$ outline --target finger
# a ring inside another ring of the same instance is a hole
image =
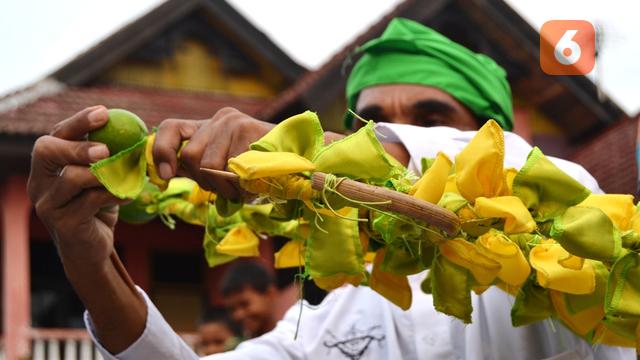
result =
[[[109,207],[103,208],[95,216],[113,230],[117,222],[119,211],[119,206],[113,206]],[[118,204],[121,205],[123,204]]]
[[[83,191],[90,188],[101,187],[100,183],[87,167],[72,165],[67,165],[62,171],[59,177],[55,179],[51,186],[51,190],[45,195],[45,199],[53,209],[59,208],[64,206],[70,201]]]
[[[103,209],[112,207],[126,203],[131,200],[125,200],[117,198],[107,190],[103,188],[92,188],[84,191],[73,199],[65,206],[64,211],[69,216],[77,216],[81,213],[83,217],[92,217],[97,215]]]
[[[227,180],[202,176],[200,169],[202,167],[219,170],[224,170],[226,167],[226,160],[232,139],[231,138],[230,127],[226,125],[224,121],[218,121],[215,118],[203,126],[194,134],[188,144],[182,149],[180,159],[180,167],[184,170],[184,174],[199,183],[203,188],[217,193],[228,198],[239,199],[239,194],[235,188]],[[205,154],[208,154],[208,161],[203,162]]]
[[[227,160],[230,156],[229,152],[230,142],[221,141],[211,143],[205,150],[200,162],[199,168],[205,168],[219,170],[226,170],[227,166]],[[206,183],[213,188],[215,192],[232,200],[240,200],[242,192],[238,182],[229,180],[222,177],[206,177],[200,170],[198,175],[200,175],[203,183]],[[225,150],[218,151],[222,148],[225,148]]]
[[[37,139],[32,152],[31,171],[28,183],[29,192],[33,199],[38,196],[40,190],[48,186],[51,179],[57,177],[62,168],[68,165],[80,165],[85,166],[91,163],[105,158],[109,156],[108,148],[103,144],[84,141],[79,142],[60,139],[52,136],[44,136]]]
[[[177,169],[177,153],[183,141],[191,138],[201,125],[202,121],[175,119],[167,119],[162,122],[158,128],[156,135],[155,142],[153,146],[153,156],[157,171],[161,178],[167,180],[175,176]]]
[[[43,170],[49,175],[53,175],[57,176],[60,169],[67,165],[88,165],[105,158],[109,156],[108,148],[103,144],[94,142],[82,141],[70,141],[51,136],[42,136],[36,140],[32,153],[32,170]]]
[[[87,108],[77,113],[71,117],[56,124],[52,129],[51,136],[69,140],[82,140],[91,131],[99,128],[105,125],[108,120],[108,113],[106,108],[101,105],[91,107]]]

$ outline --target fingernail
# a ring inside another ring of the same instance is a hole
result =
[[[106,109],[102,107],[95,110],[94,110],[88,114],[88,120],[94,125],[100,125],[104,123],[108,120],[108,113]]]
[[[169,180],[172,176],[173,171],[172,170],[171,165],[165,162],[163,162],[158,164],[158,169],[159,175],[162,179],[167,180]]]
[[[89,148],[88,153],[89,157],[92,162],[98,161],[102,159],[106,158],[109,156],[109,152],[108,148],[104,145],[96,145]]]

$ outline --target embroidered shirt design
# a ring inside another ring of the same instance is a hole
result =
[[[330,350],[337,348],[347,359],[354,360],[360,360],[375,340],[379,345],[385,340],[385,336],[382,333],[381,326],[377,325],[364,330],[357,328],[355,324],[343,335],[345,336],[338,337],[330,331],[326,331],[331,338],[332,339],[323,341],[324,346]]]

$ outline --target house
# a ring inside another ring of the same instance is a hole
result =
[[[73,346],[81,351],[88,351],[85,332],[55,330],[51,329],[82,327],[82,307],[66,280],[49,234],[36,217],[25,192],[31,147],[38,136],[49,133],[55,123],[88,106],[97,104],[127,109],[138,114],[150,128],[169,117],[195,119],[208,118],[222,107],[231,106],[255,116],[305,71],[267,37],[223,0],[169,0],[110,36],[32,86],[0,98],[0,183],[2,228],[2,329],[6,359],[22,358],[33,353],[34,357],[57,352],[58,341],[76,337],[82,342],[65,341],[64,347]],[[202,229],[182,223],[172,233],[159,220],[148,224],[133,226],[124,224],[118,227],[116,247],[135,282],[148,292],[173,326],[180,331],[192,331],[203,308],[221,302],[216,289],[221,269],[208,269],[202,255]]]

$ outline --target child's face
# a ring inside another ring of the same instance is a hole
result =
[[[233,319],[240,324],[245,335],[252,337],[261,335],[271,330],[274,326],[272,313],[275,296],[275,288],[271,287],[264,293],[259,292],[250,287],[246,287],[240,291],[230,294],[225,297],[225,303]]]
[[[198,328],[198,334],[200,338],[199,342],[197,346],[197,350],[200,355],[209,355],[226,351],[225,345],[233,336],[232,332],[223,322],[210,322],[202,324]]]

